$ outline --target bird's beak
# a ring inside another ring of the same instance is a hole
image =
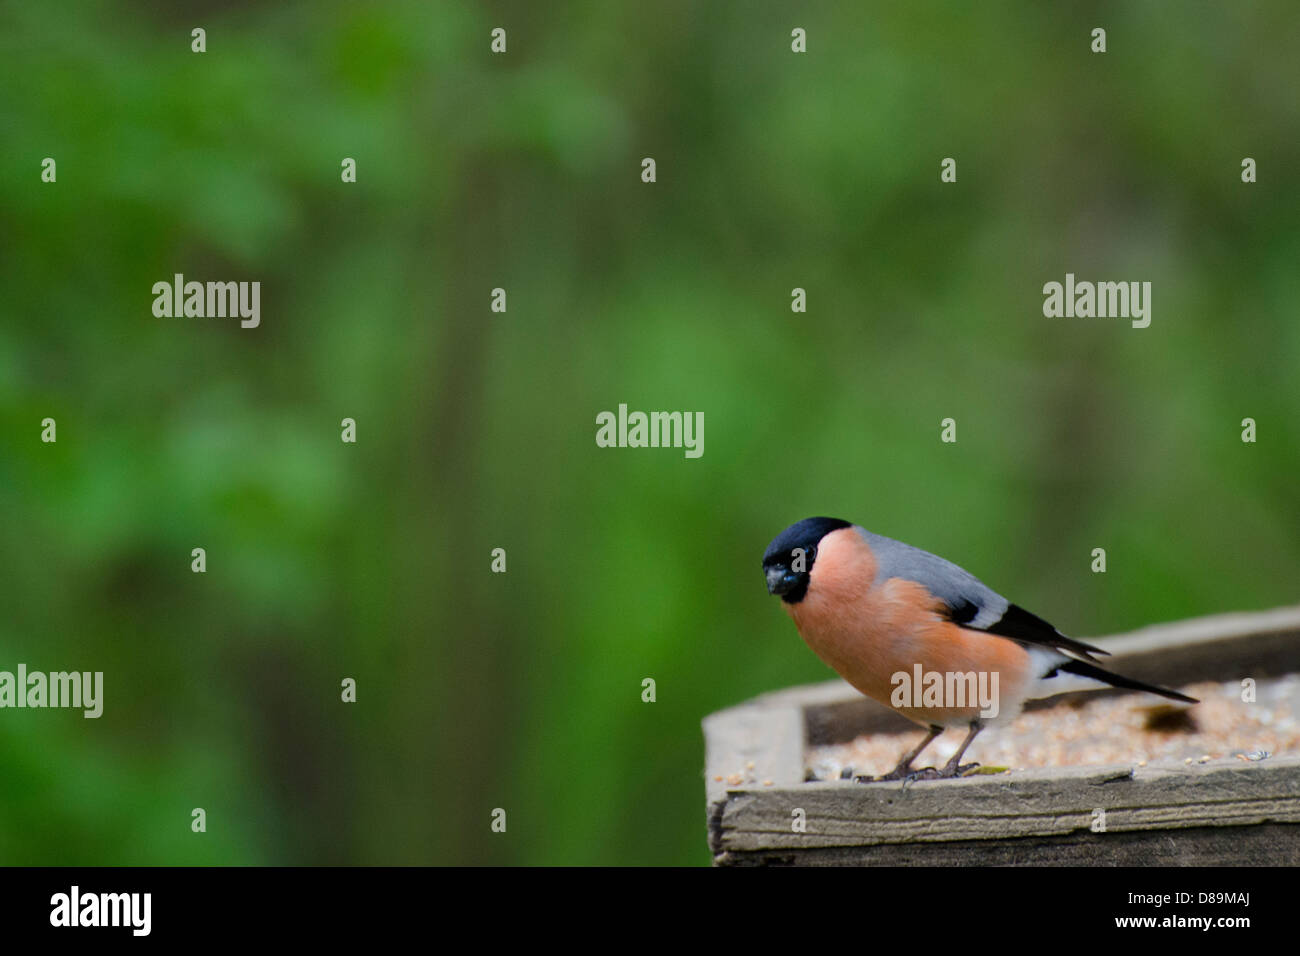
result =
[[[787,569],[781,566],[775,566],[766,569],[765,573],[768,592],[772,595],[779,595],[784,593],[789,590],[790,584],[784,580]]]

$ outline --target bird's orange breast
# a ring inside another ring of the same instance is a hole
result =
[[[810,648],[860,692],[922,724],[947,724],[968,721],[979,713],[981,706],[895,707],[890,701],[898,684],[893,676],[905,672],[912,681],[918,664],[925,674],[986,674],[986,686],[992,686],[991,675],[996,674],[1000,710],[1017,711],[1034,676],[1029,653],[1015,641],[960,627],[940,615],[944,605],[921,584],[896,577],[877,582],[877,565],[867,540],[851,527],[827,534],[818,547],[805,597],[798,603],[784,605]]]

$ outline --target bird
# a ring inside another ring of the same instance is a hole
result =
[[[1196,698],[1107,671],[1097,663],[1107,651],[1067,636],[1048,622],[1013,603],[961,567],[941,557],[838,518],[810,517],[790,525],[769,544],[762,562],[768,593],[779,597],[805,643],[853,687],[927,729],[927,736],[886,775],[854,778],[861,782],[961,777],[980,765],[960,763],[967,749],[985,724],[1017,715],[1027,700],[1107,686],[1151,693],[1193,705]],[[924,749],[949,726],[964,726],[969,730],[959,748],[942,769],[911,767]],[[997,692],[995,706],[985,706],[962,691],[974,688],[976,676]],[[931,690],[948,690],[948,697],[909,695],[907,685],[923,676]],[[940,674],[938,686],[927,675]]]

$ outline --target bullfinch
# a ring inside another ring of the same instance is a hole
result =
[[[1180,693],[1115,674],[1098,667],[1095,656],[1109,653],[1064,635],[1047,622],[1012,603],[960,567],[933,554],[835,518],[811,517],[789,526],[769,544],[762,562],[769,594],[778,595],[807,645],[856,689],[927,728],[927,736],[879,781],[958,776],[978,766],[959,761],[986,721],[1015,717],[1027,700],[1104,686],[1144,691],[1191,704],[1197,701]],[[967,737],[942,769],[912,770],[912,762],[948,726],[967,726]],[[975,681],[994,692],[997,701],[975,700]],[[918,677],[926,687],[924,694],[916,686]]]

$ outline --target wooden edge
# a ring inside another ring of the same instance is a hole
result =
[[[715,867],[762,866],[824,866],[845,867],[888,866],[961,868],[1002,866],[1071,867],[1300,867],[1300,825],[1281,823],[1266,823],[1240,827],[1192,827],[1176,830],[1132,831],[1117,839],[1113,834],[1078,831],[1067,835],[1000,840],[982,840],[864,846],[724,852],[713,857]]]
[[[743,782],[770,780],[773,787],[792,788],[803,781],[803,757],[806,738],[801,707],[752,704],[729,709],[712,715],[703,721],[706,744],[706,792],[709,817],[709,841],[713,847],[718,821],[714,816],[721,813],[726,801],[728,788]]]
[[[1095,639],[1117,656],[1185,646],[1189,644],[1267,634],[1281,634],[1300,635],[1300,604],[1255,612],[1232,612],[1152,625],[1117,635]]]
[[[902,784],[807,783],[793,788],[750,787],[728,790],[718,804],[710,842],[715,855],[785,849],[809,849],[1051,837],[1092,832],[1104,810],[1104,834],[1264,824],[1300,824],[1300,756],[1249,763],[1230,759],[1199,765],[1184,765],[1047,768],[1008,774]],[[802,813],[804,833],[794,828],[797,811]]]

